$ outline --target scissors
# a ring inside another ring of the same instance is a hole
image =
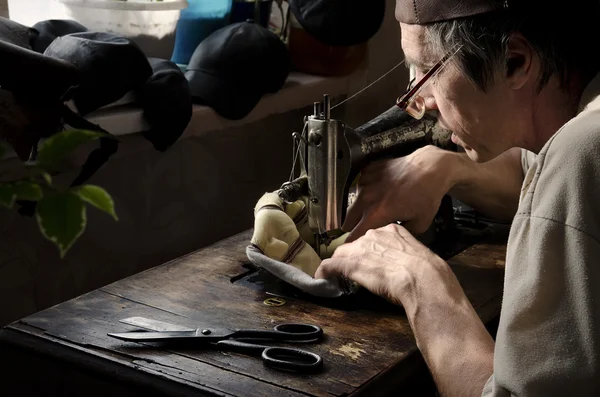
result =
[[[319,355],[299,348],[279,347],[245,342],[239,340],[254,340],[299,343],[316,342],[322,339],[323,331],[319,326],[308,324],[301,324],[288,323],[275,326],[273,330],[243,329],[202,328],[186,331],[164,331],[154,332],[150,331],[115,333],[108,333],[109,336],[125,341],[144,342],[178,342],[187,341],[213,345],[221,349],[263,357],[262,361],[268,367],[283,370],[307,373],[321,371],[323,364],[323,360]]]

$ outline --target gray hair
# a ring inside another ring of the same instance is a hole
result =
[[[471,81],[484,91],[492,84],[496,72],[506,73],[510,67],[507,48],[510,37],[515,33],[521,33],[527,40],[540,59],[542,68],[538,83],[539,91],[547,84],[551,76],[556,75],[563,86],[567,84],[574,74],[582,74],[584,78],[591,78],[598,72],[600,63],[596,48],[598,41],[598,32],[594,27],[597,23],[598,13],[592,13],[587,17],[570,18],[564,15],[548,15],[542,12],[527,16],[507,11],[502,11],[425,25],[429,44],[433,53],[441,57],[457,45],[463,45],[453,61]]]

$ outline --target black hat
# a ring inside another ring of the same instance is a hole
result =
[[[385,13],[386,1],[382,0],[289,0],[291,10],[302,27],[312,36],[324,44],[332,46],[350,46],[360,44],[367,41],[376,34],[382,24]]]
[[[31,47],[35,52],[43,53],[54,39],[69,34],[89,31],[88,29],[76,21],[70,20],[44,20],[46,21],[41,21],[33,25],[33,29],[37,30],[37,37],[33,38],[31,42]]]
[[[31,49],[31,40],[36,37],[37,33],[36,30],[6,18],[0,16],[0,41],[8,42],[23,48]]]
[[[399,21],[408,24],[423,24],[453,19],[481,14],[499,10],[506,8],[508,3],[504,0],[462,0],[458,1],[454,0],[441,1],[431,0],[397,0],[396,5],[396,15]]]
[[[73,95],[73,99],[79,113],[83,115],[118,100],[126,94],[144,84],[152,74],[152,70],[146,57],[140,48],[130,40],[110,33],[100,32],[84,32],[71,34],[56,38],[45,51],[44,55],[65,60],[78,66],[81,74],[81,82]]]
[[[291,64],[288,49],[277,35],[260,25],[249,22],[241,22],[229,25],[214,32],[199,44],[190,60],[185,75],[190,84],[192,96],[195,101],[211,107],[222,116],[231,119],[240,119],[246,116],[256,105],[264,94],[276,92],[282,88],[290,72]]]
[[[153,70],[153,74],[147,82],[136,91],[137,101],[142,105],[145,118],[151,124],[151,129],[143,132],[144,137],[149,140],[157,150],[163,151],[175,143],[184,131],[192,116],[192,103],[188,81],[179,67],[171,61],[155,58],[148,58]]]
[[[78,84],[80,80],[80,72],[74,64],[63,60],[51,58],[11,43],[0,40],[0,87],[11,92],[21,100],[32,102],[56,102],[64,96],[68,89]]]

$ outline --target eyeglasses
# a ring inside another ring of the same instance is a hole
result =
[[[426,110],[425,101],[419,94],[420,92],[432,78],[436,76],[460,49],[463,46],[457,46],[457,48],[448,53],[427,72],[412,88],[412,80],[406,93],[396,99],[396,105],[405,111],[415,119],[421,119],[424,115]]]

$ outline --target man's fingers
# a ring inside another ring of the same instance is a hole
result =
[[[367,231],[371,229],[375,229],[386,225],[388,222],[375,215],[371,212],[365,212],[360,220],[354,228],[349,234],[345,241],[346,243],[351,242],[359,238],[364,235]]]
[[[334,277],[342,274],[342,265],[343,261],[339,259],[331,260],[333,259],[324,259],[321,263],[317,269],[314,276],[315,279],[326,279]]]

